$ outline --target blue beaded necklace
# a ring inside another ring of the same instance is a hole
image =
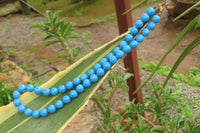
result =
[[[88,70],[87,74],[82,74],[80,78],[78,77],[74,78],[73,81],[68,81],[65,85],[61,85],[57,88],[48,89],[48,88],[42,90],[42,88],[38,87],[34,87],[34,86],[30,84],[26,86],[21,84],[18,88],[18,90],[13,92],[13,96],[14,100],[13,103],[17,108],[18,106],[18,112],[20,113],[24,113],[26,117],[27,116],[31,116],[34,118],[39,118],[40,116],[44,117],[48,116],[49,113],[55,113],[57,109],[59,109],[63,108],[64,104],[68,104],[72,101],[71,100],[77,97],[79,93],[80,93],[84,92],[85,88],[87,88],[91,86],[91,84],[97,82],[99,78],[103,76],[107,70],[111,69],[111,66],[116,63],[118,59],[124,58],[124,54],[131,52],[131,48],[136,48],[138,47],[138,43],[142,43],[144,40],[144,36],[148,36],[150,34],[150,30],[154,30],[156,26],[155,23],[157,23],[160,21],[160,17],[158,15],[154,15],[155,13],[155,9],[151,7],[147,9],[147,13],[141,16],[141,20],[137,20],[135,23],[135,27],[130,28],[130,33],[132,34],[127,34],[125,37],[125,41],[121,41],[119,45],[119,47],[115,47],[113,51],[113,53],[108,53],[106,58],[102,58],[99,63],[95,64],[93,69]],[[70,91],[69,95],[65,95],[62,99],[63,100],[57,100],[55,104],[56,105],[49,105],[47,109],[45,108],[44,108],[40,110],[41,111],[37,110],[32,111],[32,109],[28,108],[21,104],[21,100],[18,98],[22,95],[20,94],[26,91],[30,92],[34,92],[37,96],[43,94],[44,96],[48,96],[52,95],[55,96],[59,94],[60,93],[64,93],[68,90],[70,90]],[[141,34],[138,35],[139,29],[143,27],[144,23],[149,21],[150,20],[150,16],[152,16],[152,22],[148,23],[147,27],[142,30]],[[76,86],[76,90],[72,90],[75,86]],[[136,36],[137,34],[135,41],[134,38],[135,34]]]

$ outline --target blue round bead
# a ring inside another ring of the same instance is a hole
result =
[[[118,59],[123,57],[124,55],[123,51],[119,50],[116,54],[116,56]]]
[[[69,90],[73,88],[73,83],[70,81],[69,80],[66,84],[66,89],[70,89]]]
[[[45,96],[49,96],[51,93],[50,89],[46,88],[43,90],[43,95]]]
[[[160,17],[158,15],[154,15],[152,18],[152,20],[155,24],[156,23],[160,22]]]
[[[55,105],[49,105],[48,110],[49,113],[53,113],[56,112],[56,108]]]
[[[38,110],[34,110],[32,113],[33,118],[39,118],[40,116],[40,112]]]
[[[28,92],[32,92],[34,90],[34,86],[31,84],[30,84],[26,86],[26,88]]]
[[[109,60],[111,64],[115,64],[117,61],[117,60],[116,56],[114,56],[109,59]],[[126,46],[128,46],[127,44]]]
[[[150,18],[148,14],[144,14],[141,16],[141,20],[144,22],[145,22],[149,21],[149,17]]]
[[[142,30],[142,35],[144,36],[148,36],[150,33],[149,29],[146,28]]]
[[[123,48],[123,52],[126,53],[132,52],[131,51],[131,47],[129,45],[125,45]]]
[[[103,76],[105,73],[104,69],[100,68],[99,69],[98,68],[96,72],[97,76]]]
[[[122,49],[124,45],[128,45],[129,44],[125,41],[121,41],[120,44],[120,48]],[[115,51],[115,55],[116,53],[118,51]]]
[[[62,108],[63,108],[63,102],[61,100],[57,100],[55,104],[55,107],[59,109]]]
[[[101,65],[98,63],[94,65],[94,69],[95,71],[99,68],[101,68]]]
[[[119,47],[115,47],[113,51],[114,53],[115,55],[117,51],[121,49]]]
[[[155,11],[155,9],[151,7],[147,9],[147,14],[150,16],[154,15]]]
[[[71,102],[71,98],[67,95],[65,95],[62,100],[63,100],[63,103],[67,104]]]
[[[80,84],[81,81],[80,78],[77,77],[73,79],[73,84],[76,85]]]
[[[40,87],[36,87],[34,90],[34,93],[38,95],[40,95],[42,93],[42,89]]]
[[[132,35],[136,35],[138,33],[138,29],[136,27],[132,27],[130,30],[130,31]]]
[[[107,62],[107,59],[106,58],[102,58],[100,61],[101,66],[102,65],[106,62]]]
[[[105,62],[103,65],[103,69],[105,70],[109,70],[111,68],[111,64],[109,62]]]
[[[48,110],[46,108],[42,108],[44,109],[40,110],[40,114],[42,117],[46,117],[48,114]]]
[[[60,85],[58,88],[59,92],[61,93],[65,93],[66,91],[66,89],[64,85]]]
[[[155,23],[151,22],[150,22],[147,27],[148,27],[149,30],[154,30],[156,26]]]
[[[21,105],[21,100],[19,99],[14,99],[13,104],[17,107]]]
[[[27,110],[26,108],[24,112],[25,116],[31,116],[32,114],[32,110],[29,108],[27,108]]]
[[[77,91],[75,90],[71,90],[69,94],[71,98],[76,98],[78,95]]]
[[[96,74],[92,74],[90,77],[90,81],[93,82],[93,83],[98,81],[98,76]]]
[[[51,95],[55,96],[58,95],[58,89],[54,87],[54,88],[51,89]]]
[[[108,53],[107,58],[108,61],[110,57],[114,56],[114,54],[112,53]]]
[[[140,34],[140,36],[139,34],[136,38],[136,41],[141,43],[142,42],[144,41],[144,36]]]
[[[26,109],[24,105],[20,105],[18,108],[18,110],[20,113],[24,113],[25,109]]]
[[[143,24],[144,23],[140,20],[137,20],[135,23],[136,28],[142,28]]]
[[[136,40],[132,40],[134,41],[131,41],[130,46],[132,48],[137,48],[138,46],[138,42]]]
[[[85,79],[83,82],[83,86],[86,87],[86,88],[91,86],[91,81],[89,79]],[[99,69],[101,69],[100,67]]]
[[[82,74],[80,78],[81,81],[83,81],[88,78],[88,75],[86,74]]]
[[[26,86],[25,85],[21,85],[18,87],[18,91],[21,93],[25,92],[26,88]]]
[[[76,87],[77,92],[82,93],[84,90],[84,86],[80,84]],[[92,73],[91,77],[93,75]]]
[[[95,73],[94,69],[89,69],[88,72],[88,76],[90,76],[90,75]]]
[[[14,91],[13,93],[13,97],[16,99],[18,99],[21,95],[19,91]]]
[[[131,42],[133,40],[133,36],[131,34],[127,34],[125,37],[125,39],[127,42]]]

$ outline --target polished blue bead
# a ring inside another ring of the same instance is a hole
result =
[[[18,112],[23,113],[24,113],[25,109],[26,109],[24,105],[20,105],[19,107],[18,105]]]
[[[24,112],[25,116],[31,116],[32,114],[32,110],[29,108],[27,108],[27,110],[26,108]]]
[[[55,88],[55,87],[51,89],[51,95],[55,96],[58,95],[58,91],[59,92],[57,88]]]
[[[111,64],[115,64],[117,61],[117,60],[116,56],[112,56],[109,60],[109,61]],[[127,44],[126,46],[128,46]]]
[[[116,54],[116,56],[118,59],[123,57],[124,55],[123,51],[119,50]]]
[[[73,83],[70,81],[69,80],[66,84],[66,89],[70,89],[69,90],[73,88]]]
[[[125,41],[121,41],[120,44],[120,48],[122,49],[124,45],[128,45],[129,44]],[[117,51],[116,50],[116,52],[117,52]],[[116,53],[115,52],[115,54],[116,54]]]
[[[101,65],[98,63],[94,65],[94,69],[95,71],[99,68],[101,68]]]
[[[93,82],[93,83],[98,81],[98,76],[96,74],[92,74],[90,77],[90,81]]]
[[[113,51],[114,53],[115,55],[117,51],[121,49],[119,47],[115,47]]]
[[[100,68],[99,69],[98,68],[96,72],[97,76],[103,76],[105,73],[104,69]]]
[[[110,57],[114,56],[114,54],[112,53],[108,53],[107,58],[108,61]]]
[[[125,37],[125,39],[127,42],[131,42],[133,40],[133,36],[131,34],[127,34]]]
[[[13,97],[16,99],[18,99],[21,95],[19,91],[14,91],[13,93]]]
[[[44,96],[49,96],[51,93],[50,89],[46,88],[42,91]]]
[[[53,113],[56,112],[56,108],[55,105],[49,105],[48,110],[49,113]]]
[[[136,40],[136,41],[140,43],[144,41],[144,36],[142,35],[137,35]]]
[[[142,30],[142,35],[144,36],[148,36],[150,33],[149,29],[145,28]]]
[[[147,14],[150,16],[154,15],[155,11],[155,9],[151,7],[147,9]]]
[[[34,90],[34,86],[31,84],[30,84],[26,86],[26,90],[29,92],[35,91]]]
[[[88,75],[86,74],[82,74],[80,78],[81,81],[83,81],[88,78]]]
[[[25,92],[26,88],[26,86],[25,85],[21,85],[18,87],[18,91],[21,93]]]
[[[44,117],[48,116],[48,110],[46,108],[42,108],[44,109],[40,110],[40,114],[43,118]]]
[[[42,93],[42,89],[40,87],[36,87],[34,90],[34,93],[38,95],[40,95]]]
[[[61,100],[57,100],[55,104],[55,107],[59,109],[62,108],[63,108],[63,102]]]
[[[76,89],[78,93],[82,93],[84,90],[84,86],[80,84],[76,87]],[[92,73],[91,77],[93,75]]]
[[[149,17],[150,18],[148,14],[144,14],[141,16],[141,20],[144,22],[145,22],[149,21]]]
[[[147,27],[148,27],[149,30],[154,30],[156,26],[155,23],[151,22],[150,22]]]
[[[130,31],[132,35],[136,35],[138,32],[138,28],[134,27],[133,26],[130,30]]]
[[[21,105],[21,100],[19,99],[14,99],[13,104],[17,107]]]
[[[126,53],[132,52],[131,51],[131,47],[129,45],[125,45],[123,48],[123,52]]]
[[[66,91],[66,89],[64,85],[60,85],[58,88],[59,92],[61,93],[65,93]]]
[[[90,75],[95,73],[94,69],[89,69],[87,73],[88,73],[88,76],[90,76]]]
[[[35,118],[39,118],[40,116],[40,112],[38,110],[34,110],[32,113],[32,117]]]
[[[132,48],[137,48],[138,46],[138,42],[136,40],[132,40],[134,41],[131,41],[130,46]]]
[[[67,104],[71,102],[71,98],[67,95],[65,95],[62,100],[63,102],[63,103]]]
[[[90,87],[91,85],[91,81],[89,79],[85,79],[83,82],[83,86],[86,87]],[[99,69],[101,69],[100,67]]]
[[[106,58],[102,58],[100,61],[101,66],[102,65],[106,62],[107,62],[107,59]]]
[[[105,70],[109,70],[111,68],[111,64],[109,62],[105,62],[103,65],[103,69]]]
[[[160,17],[158,15],[154,15],[152,18],[152,20],[155,24],[156,23],[160,22]]]
[[[143,24],[144,23],[140,20],[137,20],[135,23],[136,28],[142,28]]]
[[[76,85],[80,84],[81,81],[80,78],[77,77],[73,79],[73,84]]]
[[[78,95],[77,91],[75,90],[71,90],[69,94],[71,98],[76,98]]]

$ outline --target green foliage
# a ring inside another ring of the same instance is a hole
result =
[[[63,58],[67,58],[69,64],[70,64],[74,63],[75,59],[82,48],[78,47],[73,49],[71,49],[67,46],[69,39],[75,38],[79,38],[80,36],[80,35],[74,32],[74,29],[71,22],[66,22],[66,20],[68,19],[64,18],[59,19],[59,13],[60,15],[61,11],[56,11],[54,14],[50,11],[46,11],[45,17],[46,19],[41,23],[37,23],[30,26],[30,28],[39,28],[41,32],[45,32],[46,33],[46,37],[42,40],[46,41],[45,45],[44,45],[45,47],[49,46],[53,44],[60,43],[63,48],[65,51],[66,52],[65,55],[60,55],[59,57]]]
[[[195,68],[195,66],[191,67],[189,71],[186,75],[181,73],[176,72],[178,71],[173,72],[173,75],[172,73],[171,78],[176,79],[176,80],[184,82],[192,86],[196,87],[200,87],[200,69],[198,64]],[[141,68],[147,71],[153,72],[158,64],[158,62],[153,61],[151,62],[146,64],[142,63],[140,63],[140,68]],[[166,66],[161,66],[157,69],[156,74],[157,74],[161,75],[166,76],[170,73],[171,67],[170,68],[167,64]]]
[[[12,95],[13,91],[8,87],[5,81],[1,81],[3,82],[0,82],[0,106],[2,106],[7,104],[13,101],[13,99]]]

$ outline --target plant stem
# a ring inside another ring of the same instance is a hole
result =
[[[101,111],[102,115],[103,114],[106,112],[102,104],[100,104],[97,100],[93,98],[92,101],[93,99],[96,103],[98,107]]]
[[[113,88],[111,92],[110,97],[108,100],[108,106],[110,109],[111,105],[112,99],[116,90],[116,88]]]
[[[70,61],[73,62],[74,62],[74,58],[72,56],[69,48],[65,43],[61,41],[62,42],[60,42],[62,46],[66,52],[66,53],[68,56]]]

